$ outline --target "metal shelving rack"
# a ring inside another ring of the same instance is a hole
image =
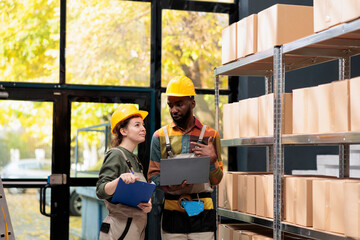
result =
[[[283,220],[283,188],[284,162],[283,149],[284,145],[339,145],[339,178],[349,177],[349,144],[360,144],[360,132],[298,135],[282,135],[281,131],[283,102],[280,96],[284,93],[285,79],[285,72],[303,68],[335,60],[339,60],[339,80],[350,79],[350,57],[360,54],[360,18],[351,22],[342,24],[293,42],[243,58],[215,69],[215,99],[216,129],[219,130],[219,75],[236,76],[265,76],[265,93],[271,93],[272,83],[274,87],[274,136],[268,137],[243,138],[222,140],[222,146],[267,146],[267,163],[268,171],[273,171],[274,177],[274,219],[267,219],[248,214],[217,208],[218,215],[273,228],[273,235],[275,240],[280,240],[283,232],[291,233],[310,238],[332,240],[348,239],[344,236],[320,231],[286,223]]]

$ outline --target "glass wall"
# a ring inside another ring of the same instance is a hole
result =
[[[101,85],[130,86],[150,86],[150,24],[151,4],[144,2],[126,1],[76,0],[67,1],[66,46],[66,82],[72,84]]]
[[[162,15],[163,22],[162,23],[162,86],[166,87],[167,83],[175,76],[184,75],[188,77],[193,81],[196,88],[201,88],[210,89],[214,88],[214,67],[221,66],[222,29],[228,25],[228,14],[211,13],[187,11],[163,10]],[[220,88],[228,88],[227,81],[221,81]]]
[[[60,1],[54,0],[31,0],[27,1],[0,1],[0,81],[15,82],[59,83],[59,59]]]

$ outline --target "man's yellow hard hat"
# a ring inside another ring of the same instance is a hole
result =
[[[182,97],[187,96],[194,96],[196,95],[194,85],[193,83],[188,77],[184,76],[178,76],[174,78],[168,83],[165,95],[168,96]]]
[[[138,110],[136,106],[133,104],[125,104],[123,105],[122,105],[116,109],[111,118],[111,131],[114,135],[115,134],[113,131],[116,125],[120,122],[134,115],[139,115],[143,120],[148,114],[148,112],[146,111]]]

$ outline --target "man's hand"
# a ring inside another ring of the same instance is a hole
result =
[[[192,142],[190,143],[196,146],[192,150],[196,156],[200,157],[201,156],[210,156],[210,164],[214,164],[217,160],[217,157],[214,145],[213,144],[213,138],[211,137],[209,137],[207,145],[195,142]]]
[[[169,192],[171,192],[179,190],[193,186],[193,184],[187,184],[187,183],[186,179],[181,185],[170,185],[167,187]]]

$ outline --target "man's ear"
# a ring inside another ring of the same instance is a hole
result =
[[[194,98],[192,98],[191,101],[191,105],[192,109],[194,109],[196,105],[196,102]]]

